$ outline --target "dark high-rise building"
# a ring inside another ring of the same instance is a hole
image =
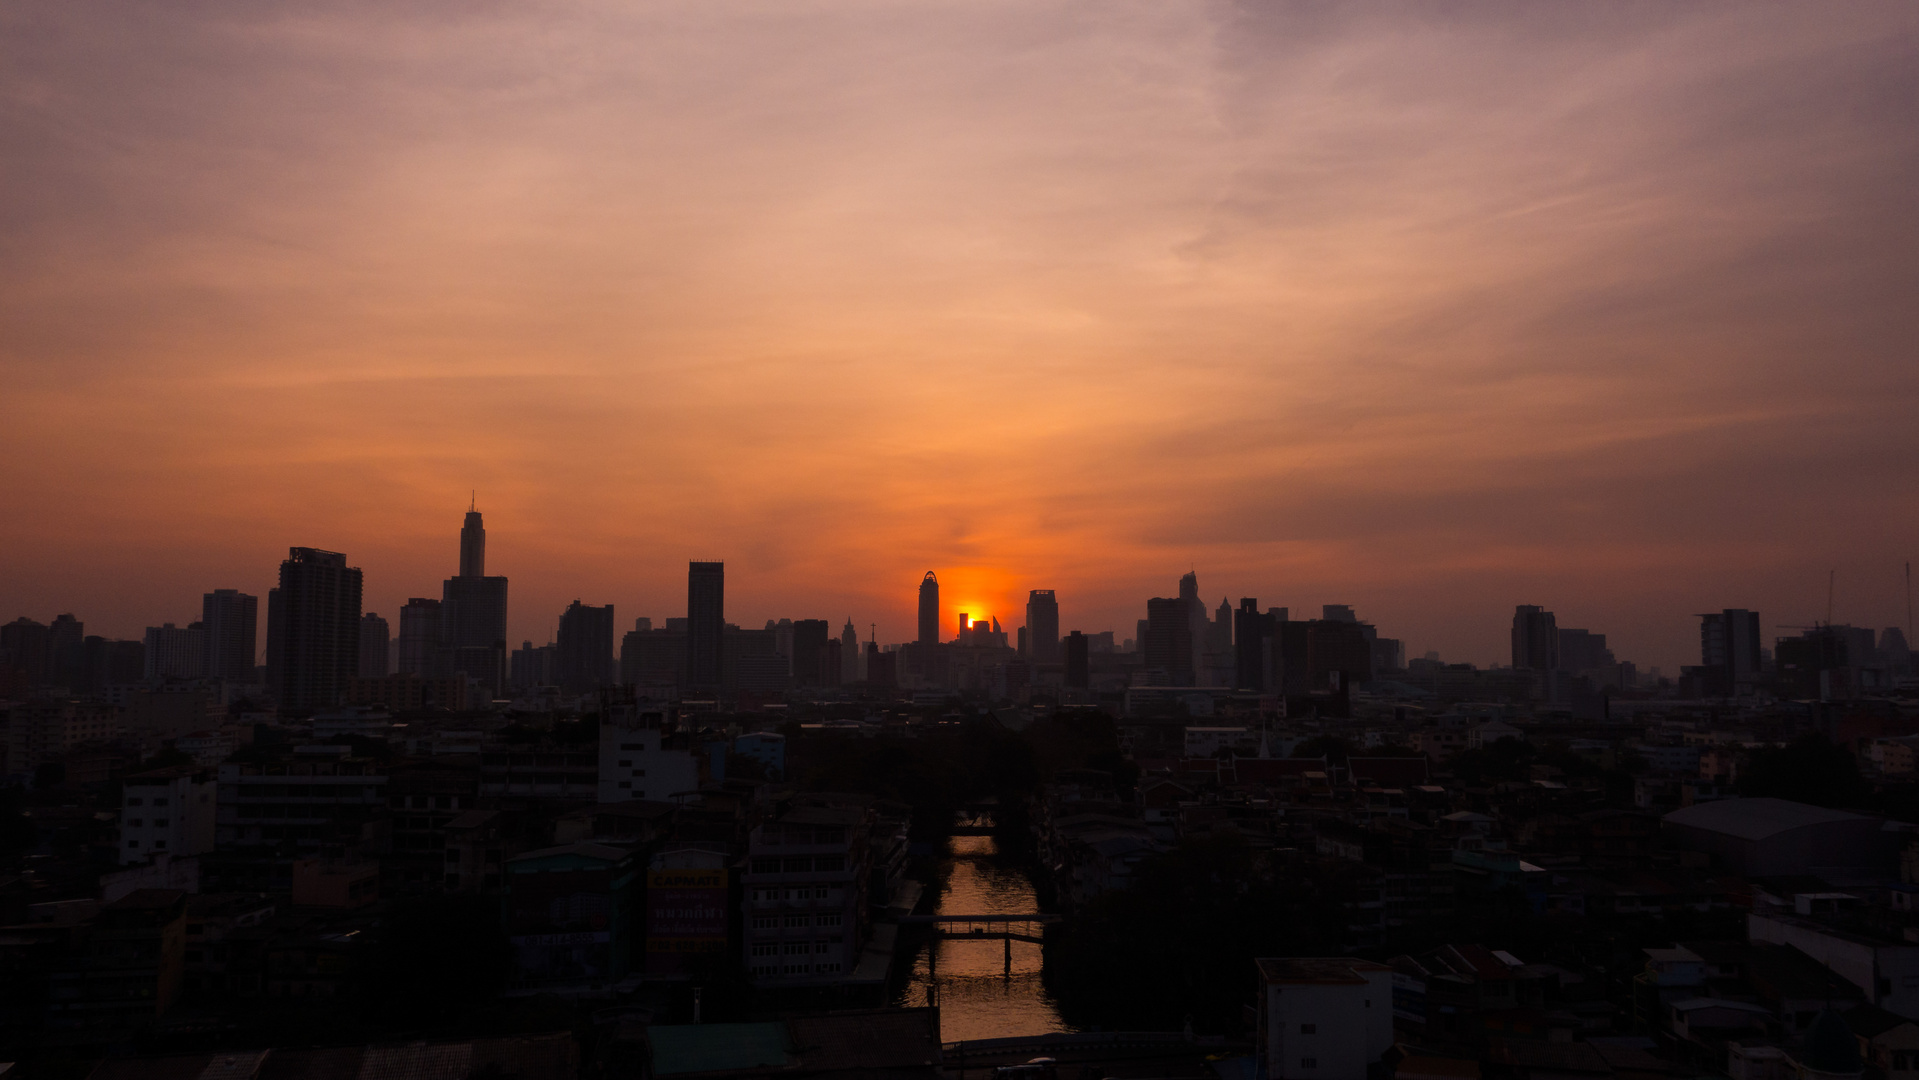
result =
[[[206,633],[206,675],[233,681],[252,682],[256,667],[258,598],[235,589],[217,589],[203,595],[202,623]]]
[[[1234,625],[1235,689],[1261,692],[1277,692],[1280,688],[1277,666],[1280,657],[1275,648],[1279,620],[1272,614],[1259,611],[1256,598],[1242,598],[1233,616]]]
[[[510,654],[509,683],[515,689],[525,691],[555,684],[557,645],[551,644],[536,647],[529,641],[524,641],[522,647]]]
[[[919,588],[918,601],[918,644],[929,647],[938,645],[941,640],[941,625],[939,587],[935,573],[930,570],[925,573]]]
[[[138,683],[145,675],[145,651],[143,641],[112,640],[90,635],[83,640],[84,659],[83,686],[89,692],[100,692],[111,686]]]
[[[1749,692],[1760,679],[1762,664],[1761,626],[1759,613],[1743,609],[1726,609],[1721,612],[1700,615],[1702,660],[1707,682],[1706,693],[1715,696],[1729,696],[1742,692]]]
[[[684,684],[687,689],[705,693],[716,693],[723,684],[726,631],[724,608],[724,563],[720,561],[691,561],[689,565],[687,619],[687,676]]]
[[[1036,663],[1059,663],[1059,609],[1054,590],[1030,590],[1026,610],[1027,656]]]
[[[1179,598],[1154,598],[1149,600],[1143,651],[1145,668],[1160,672],[1171,686],[1192,686],[1194,681],[1193,636],[1191,615],[1194,607],[1185,597]],[[1199,610],[1204,619],[1203,606]]]
[[[0,680],[0,692],[23,692],[29,688],[43,684],[49,667],[49,627],[25,616],[0,627],[0,669],[4,670],[5,678]]]
[[[842,684],[851,684],[859,681],[862,675],[861,656],[861,648],[856,629],[849,615],[840,638],[842,667],[840,680]]]
[[[1512,666],[1517,669],[1530,669],[1540,671],[1559,670],[1558,645],[1558,633],[1554,614],[1536,605],[1518,605],[1515,611],[1511,633]]]
[[[397,656],[397,671],[402,674],[424,677],[444,677],[439,665],[441,619],[441,601],[430,598],[409,598],[401,610]]]
[[[824,619],[803,619],[792,622],[791,671],[795,686],[822,687],[838,685],[839,677],[837,652],[834,657],[834,671],[827,671],[825,665],[827,643],[831,638],[830,624]]]
[[[385,677],[389,672],[389,645],[391,640],[389,624],[385,619],[373,613],[366,613],[361,617],[360,624],[358,663],[358,675],[363,678]]]
[[[269,592],[268,666],[270,689],[283,708],[304,711],[337,707],[357,667],[359,618],[362,593],[362,570],[347,566],[344,554],[295,546],[280,567],[279,587]]]
[[[460,536],[459,577],[485,577],[485,551],[486,541],[482,515],[472,504],[466,514]]]
[[[1084,689],[1089,687],[1088,639],[1082,632],[1074,630],[1064,640],[1064,684],[1067,688]]]
[[[83,678],[84,656],[84,624],[70,613],[58,615],[49,627],[48,638],[48,661],[47,678],[52,685],[66,689],[69,693],[78,692]]]
[[[444,582],[441,610],[439,674],[466,673],[496,694],[506,686],[508,594],[508,578],[485,575],[485,532],[481,513],[471,507],[465,517],[460,540],[460,574]]]
[[[682,625],[679,629],[670,628],[654,629],[646,618],[636,621],[636,629],[625,634],[622,640],[620,659],[620,680],[623,685],[635,687],[648,697],[669,697],[679,687],[687,669],[687,634],[683,625],[685,620],[667,620]]]
[[[1571,672],[1603,672],[1616,666],[1616,661],[1611,651],[1606,646],[1605,635],[1578,628],[1560,628],[1558,632],[1558,665],[1560,669]]]
[[[614,640],[614,605],[599,607],[585,605],[576,599],[564,612],[559,621],[557,638],[556,679],[559,686],[571,693],[586,693],[615,682]]]
[[[207,652],[205,631],[200,623],[196,622],[181,628],[172,623],[146,628],[144,637],[145,679],[154,680],[199,678],[205,674],[204,665]]]
[[[882,652],[876,642],[870,641],[866,644],[864,664],[867,682],[871,687],[890,688],[898,686],[898,652]]]

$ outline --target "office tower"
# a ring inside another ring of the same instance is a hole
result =
[[[1193,606],[1185,597],[1177,598],[1154,598],[1149,600],[1144,643],[1144,668],[1164,673],[1165,685],[1184,687],[1194,685],[1193,639],[1191,617]]]
[[[143,679],[145,670],[144,645],[142,641],[112,640],[90,635],[83,639],[83,671],[82,686],[86,692],[98,693],[110,686],[134,684]]]
[[[836,687],[840,685],[844,666],[843,661],[843,644],[839,639],[829,636],[823,641],[819,664],[819,685],[824,688]]]
[[[146,628],[144,637],[145,679],[153,680],[198,678],[205,674],[206,638],[204,630],[198,622],[180,628],[172,623]]]
[[[1067,688],[1082,689],[1089,688],[1088,638],[1082,632],[1074,630],[1064,639],[1064,684]]]
[[[838,670],[826,671],[824,665],[826,646],[831,637],[830,624],[824,619],[800,619],[791,623],[791,674],[795,685],[813,687],[833,686],[838,684]]]
[[[918,644],[929,647],[939,644],[941,640],[941,630],[939,586],[934,572],[930,570],[925,573],[919,588],[918,601]]]
[[[873,687],[891,688],[898,686],[898,652],[882,652],[876,642],[868,640],[865,647],[865,661],[866,681]]]
[[[726,638],[724,607],[724,563],[720,561],[693,561],[689,563],[687,617],[687,674],[685,685],[688,689],[708,693],[717,692],[722,685]]]
[[[514,690],[527,691],[541,687],[555,685],[557,645],[551,644],[536,647],[529,641],[524,641],[522,647],[511,654],[509,666],[509,684]]]
[[[70,693],[78,690],[82,677],[84,650],[84,624],[69,612],[55,617],[48,631],[47,679],[53,686],[64,688]]]
[[[373,613],[367,613],[361,616],[357,672],[361,678],[385,677],[389,672],[388,654],[390,641],[390,629],[387,620]]]
[[[1727,696],[1750,691],[1760,679],[1762,642],[1759,613],[1743,609],[1726,609],[1718,613],[1701,614],[1702,665],[1706,668],[1706,693],[1713,696]]]
[[[1617,665],[1612,653],[1606,646],[1605,634],[1596,634],[1584,629],[1572,628],[1558,629],[1558,665],[1561,670],[1572,672],[1605,672]]]
[[[1026,608],[1027,656],[1035,663],[1059,663],[1059,609],[1054,590],[1031,590]]]
[[[1356,614],[1351,606],[1342,604],[1327,604],[1322,606],[1322,620],[1350,623],[1358,622]]]
[[[1515,610],[1511,634],[1512,666],[1517,669],[1549,671],[1558,669],[1558,634],[1554,614],[1536,605],[1518,605]]]
[[[22,615],[13,622],[0,626],[0,669],[4,669],[5,678],[0,680],[0,694],[24,693],[28,688],[43,685],[49,665],[49,627]]]
[[[485,577],[485,551],[486,539],[482,516],[472,504],[465,516],[460,537],[459,577]]]
[[[613,604],[595,608],[575,600],[563,613],[558,623],[556,666],[556,683],[570,693],[586,693],[615,682],[614,640],[615,610]]]
[[[398,673],[422,677],[443,677],[445,673],[439,669],[441,617],[441,600],[415,597],[408,600],[401,610],[397,662]]]
[[[362,570],[347,566],[344,554],[294,546],[280,568],[279,586],[269,592],[268,670],[270,690],[283,708],[300,712],[337,707],[357,666],[359,621],[362,591]]]
[[[1179,600],[1187,606],[1192,654],[1193,679],[1179,685],[1197,685],[1203,657],[1207,647],[1209,618],[1205,604],[1199,595],[1196,571],[1189,571],[1179,581]]]
[[[481,513],[470,507],[461,530],[460,574],[444,581],[441,610],[439,674],[465,673],[496,694],[505,687],[507,650],[508,578],[485,575],[485,532]]]
[[[1236,689],[1259,692],[1275,692],[1279,690],[1276,666],[1278,656],[1274,648],[1278,621],[1272,614],[1259,612],[1256,598],[1242,598],[1234,616],[1234,685]]]
[[[842,666],[841,677],[842,684],[851,684],[860,681],[862,674],[861,658],[862,652],[856,629],[849,615],[840,637]]]
[[[203,595],[202,623],[206,631],[207,651],[205,670],[207,675],[232,681],[253,682],[257,652],[257,622],[258,598],[231,588],[215,590]]]
[[[623,636],[620,657],[620,683],[637,689],[642,697],[670,698],[676,694],[687,669],[687,636],[683,619],[668,619],[668,628],[652,629],[649,620],[640,620],[649,625],[639,626]]]

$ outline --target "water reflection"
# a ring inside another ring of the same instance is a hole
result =
[[[899,1003],[910,1006],[926,1005],[928,984],[937,973],[942,1041],[1020,1036],[1074,1030],[1063,1023],[1054,1003],[1041,985],[1042,947],[1031,942],[1011,942],[1011,975],[1005,974],[1005,943],[998,939],[973,940],[939,939],[920,949]],[[953,836],[947,886],[934,913],[951,915],[1031,913],[1038,910],[1034,888],[1024,873],[995,859],[997,847],[990,836]],[[929,952],[938,947],[936,971]]]

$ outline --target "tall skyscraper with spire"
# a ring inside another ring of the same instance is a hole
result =
[[[918,643],[924,646],[937,646],[941,640],[941,629],[939,587],[935,572],[929,569],[925,574],[919,587],[918,602]]]
[[[441,620],[437,674],[466,673],[497,695],[506,687],[508,578],[485,575],[485,531],[482,516],[471,503],[461,531],[459,574],[444,581],[440,616]]]
[[[863,676],[861,660],[861,649],[856,627],[849,615],[840,637],[841,645],[842,683],[849,685],[860,681]]]

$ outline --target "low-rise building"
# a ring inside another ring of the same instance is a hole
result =
[[[216,784],[212,773],[193,767],[178,767],[131,775],[123,780],[119,859],[122,866],[142,862],[159,853],[177,858],[213,851],[215,843],[216,815]]]
[[[742,883],[744,892],[744,960],[750,977],[757,986],[817,984],[844,981],[855,971],[868,934],[869,830],[868,812],[857,808],[815,805],[786,805],[752,830]]]
[[[1393,1046],[1393,970],[1385,965],[1351,957],[1263,958],[1255,961],[1260,978],[1258,1048],[1266,1076],[1276,1080],[1367,1080],[1370,1068]]]

